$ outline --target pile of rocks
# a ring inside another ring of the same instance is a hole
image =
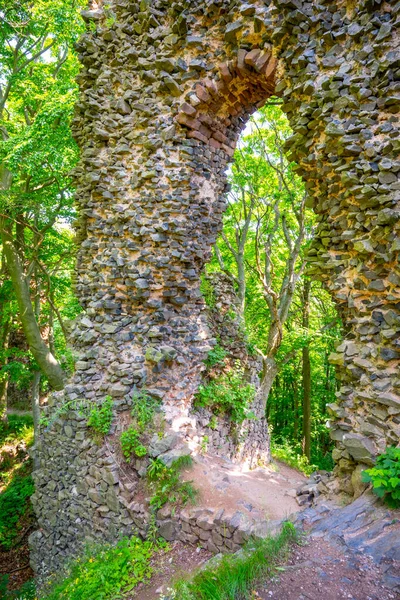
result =
[[[296,500],[299,506],[312,506],[314,502],[321,494],[328,492],[329,486],[332,481],[332,473],[325,471],[319,471],[314,473],[309,477],[308,481],[296,489]]]

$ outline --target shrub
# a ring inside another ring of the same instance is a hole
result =
[[[224,360],[228,354],[228,353],[225,349],[218,345],[216,345],[208,354],[204,362],[208,369],[216,365],[220,365],[224,363]]]
[[[228,374],[224,374],[219,377],[212,380],[206,384],[199,386],[195,401],[196,406],[207,407],[217,414],[226,413],[231,415],[232,420],[239,423],[252,416],[249,410],[249,406],[255,398],[255,389],[253,385],[243,381],[243,374],[239,371],[234,371]]]
[[[400,508],[400,447],[390,447],[384,453],[377,457],[376,465],[362,473],[362,481],[372,483],[374,493],[385,501],[390,508]]]
[[[160,401],[147,394],[145,390],[138,392],[136,392],[133,397],[133,405],[131,414],[135,421],[141,434],[146,428],[146,427],[152,423],[156,412],[160,411]]]
[[[67,575],[65,579],[55,583],[53,588],[42,600],[113,600],[134,589],[139,583],[151,578],[152,571],[150,560],[157,548],[153,543],[133,538],[129,539],[124,538],[114,546],[107,545],[87,550],[84,556],[74,561],[67,570]]]
[[[92,428],[96,433],[102,436],[108,434],[110,429],[113,418],[113,401],[111,397],[107,396],[105,400],[101,406],[96,405],[91,408],[87,423],[88,427]]]
[[[12,546],[18,536],[19,532],[18,523],[21,517],[29,510],[31,510],[29,499],[34,491],[34,484],[30,472],[30,463],[24,463],[19,469],[15,471],[12,479],[5,489],[0,495],[0,544],[4,550],[9,550]]]
[[[273,457],[298,470],[308,476],[319,468],[316,464],[311,464],[305,455],[303,455],[300,449],[294,447],[287,442],[284,444],[277,444],[271,439],[271,453]]]
[[[182,456],[173,463],[171,467],[164,465],[161,460],[157,459],[151,460],[150,464],[147,471],[147,476],[152,494],[150,504],[155,512],[167,503],[179,505],[184,505],[189,501],[194,502],[197,494],[190,481],[184,483],[180,479],[180,469],[192,466],[192,458],[189,456]]]
[[[128,462],[130,462],[130,458],[133,453],[137,457],[144,457],[147,453],[147,448],[141,443],[139,438],[140,434],[132,425],[126,431],[122,432],[120,438],[121,448],[124,456]]]
[[[283,525],[281,533],[275,538],[270,537],[256,542],[249,542],[244,551],[238,554],[224,556],[220,561],[213,561],[195,574],[190,580],[184,579],[179,580],[171,591],[168,591],[167,599],[180,600],[232,600],[250,598],[255,585],[264,578],[272,573],[275,565],[278,560],[283,558],[289,549],[289,545],[297,539],[296,531],[292,523],[288,522]]]

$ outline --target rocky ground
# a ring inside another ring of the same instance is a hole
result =
[[[285,503],[289,497],[293,502],[292,517],[304,535],[300,544],[294,546],[288,561],[277,569],[273,578],[254,588],[252,598],[256,599],[297,600],[400,600],[400,512],[387,509],[375,496],[367,492],[348,506],[339,506],[320,497],[314,507],[302,509],[296,516],[294,512],[300,510],[289,486],[297,479],[304,488],[304,478],[292,469],[280,466],[280,472],[261,470],[248,474],[238,471],[233,467],[219,470],[214,473],[215,462],[206,459],[196,470],[208,479],[210,493],[206,496],[205,483],[200,482],[201,498],[214,508],[225,498],[225,508],[230,509],[247,507],[253,517],[258,514],[275,516],[281,511],[281,519],[287,517]],[[156,592],[168,586],[168,577],[174,579],[176,574],[173,560],[169,568],[161,572],[157,580],[158,587],[151,587]],[[255,494],[262,483],[266,492],[261,500]],[[138,600],[148,600],[152,596],[138,595]],[[192,563],[189,557],[186,571],[192,570]],[[253,505],[249,504],[249,498],[253,498]],[[198,560],[204,555],[198,553]]]
[[[252,470],[215,456],[197,456],[194,466],[187,472],[187,477],[193,480],[193,485],[199,492],[197,504],[202,507],[215,510],[225,509],[225,513],[243,512],[246,516],[261,520],[280,520],[286,518],[300,510],[296,498],[296,489],[307,481],[304,475],[282,463],[276,461],[267,467],[262,467]]]
[[[279,568],[272,580],[256,588],[253,593],[253,598],[263,600],[335,600],[391,600],[400,598],[399,594],[389,589],[382,582],[384,574],[381,568],[365,555],[356,555],[337,544],[325,540],[310,538],[306,539],[304,545],[295,547],[287,563]]]

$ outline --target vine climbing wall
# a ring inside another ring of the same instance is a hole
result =
[[[330,406],[332,438],[337,442],[334,454],[342,487],[350,493],[362,465],[369,464],[385,446],[400,443],[400,364],[399,173],[398,89],[399,55],[396,25],[399,21],[400,3],[373,0],[325,1],[151,0],[111,0],[104,5],[94,4],[82,13],[88,28],[78,45],[82,66],[74,132],[82,151],[80,166],[76,169],[79,249],[76,270],[76,291],[84,311],[70,335],[77,355],[76,371],[62,398],[54,398],[48,413],[56,415],[37,446],[35,508],[41,529],[31,539],[34,567],[43,576],[54,570],[87,538],[114,539],[119,532],[144,531],[146,506],[135,501],[137,480],[122,473],[112,436],[99,447],[88,435],[84,418],[72,407],[74,402],[102,403],[109,394],[114,400],[115,419],[112,434],[120,432],[135,389],[144,389],[162,402],[167,426],[187,439],[196,433],[196,419],[192,412],[193,396],[201,380],[204,359],[213,344],[199,287],[200,274],[220,229],[224,208],[225,172],[248,117],[272,95],[280,96],[294,132],[286,147],[306,182],[310,203],[318,217],[318,230],[309,257],[311,276],[322,279],[335,301],[344,324],[344,340],[332,358],[338,369],[340,387],[336,404]]]

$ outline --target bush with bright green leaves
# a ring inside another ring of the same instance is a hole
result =
[[[371,483],[373,492],[379,497],[383,499],[388,506],[392,508],[400,508],[400,447],[389,447],[384,453],[377,457],[376,465],[362,473],[362,481],[366,483]]]
[[[319,468],[316,464],[311,464],[307,458],[302,452],[300,447],[292,446],[289,442],[277,444],[272,437],[271,442],[271,453],[274,458],[286,464],[291,467],[296,469],[309,476]]]
[[[215,366],[224,364],[224,360],[228,354],[226,350],[219,345],[216,345],[210,352],[209,350],[207,357],[204,362],[207,368],[211,368]]]
[[[69,565],[64,579],[54,582],[52,588],[42,600],[116,600],[134,589],[139,583],[149,580],[153,571],[150,562],[155,552],[161,551],[167,546],[161,539],[157,544],[134,537],[130,539],[124,538],[114,546],[104,545],[87,550],[85,554]]]
[[[196,499],[197,493],[193,486],[191,481],[181,481],[180,476],[180,471],[191,466],[193,462],[192,456],[182,456],[175,461],[169,468],[159,459],[151,460],[150,464],[147,471],[147,477],[152,495],[150,501],[150,505],[155,512],[166,504],[184,505],[190,502],[194,503]]]
[[[240,423],[244,420],[253,416],[249,408],[255,397],[255,387],[251,384],[244,381],[243,374],[239,371],[233,371],[211,380],[207,383],[199,386],[195,399],[195,406],[209,408],[214,414],[229,414],[234,422]]]
[[[133,397],[133,404],[131,414],[135,422],[140,433],[142,433],[148,426],[152,424],[155,414],[160,411],[160,400],[154,398],[147,393],[146,390],[141,390],[140,392],[136,392]]]
[[[109,433],[113,418],[113,401],[111,397],[107,396],[104,402],[100,406],[96,405],[91,408],[87,423],[88,427],[92,429],[97,434],[101,436],[107,435]]]
[[[121,433],[120,440],[121,447],[124,457],[129,464],[132,455],[133,455],[139,458],[145,456],[147,453],[147,449],[140,441],[140,435],[138,431],[131,425],[128,429]]]

